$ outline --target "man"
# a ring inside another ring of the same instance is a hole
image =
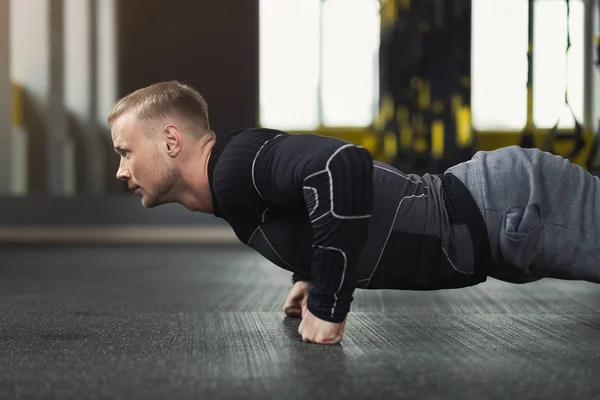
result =
[[[344,326],[356,288],[428,290],[467,287],[485,281],[488,276],[514,283],[530,282],[546,277],[600,282],[600,235],[599,228],[600,180],[562,158],[534,149],[523,149],[513,146],[490,152],[479,152],[471,160],[449,169],[445,174],[409,175],[374,160],[365,148],[332,138],[264,129],[244,129],[218,138],[210,128],[206,101],[194,89],[176,82],[161,82],[133,92],[117,102],[107,118],[115,149],[121,156],[117,177],[142,197],[145,208],[176,201],[192,211],[211,213],[228,222],[240,240],[280,267],[292,272],[294,285],[283,307],[287,315],[303,317],[298,330],[304,342],[337,343],[343,338]]]

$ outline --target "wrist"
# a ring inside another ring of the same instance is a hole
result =
[[[315,301],[311,300],[311,296],[309,296],[307,304],[307,309],[316,317],[322,320],[334,323],[339,323],[343,322],[346,318],[349,311],[349,303],[347,307],[325,307],[317,305]]]
[[[294,284],[298,282],[308,282],[310,281],[310,277],[306,275],[300,275],[296,273],[295,272],[292,276],[292,283]]]

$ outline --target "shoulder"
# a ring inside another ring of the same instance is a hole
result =
[[[247,218],[254,219],[253,216],[262,214],[267,205],[256,188],[253,168],[257,157],[265,145],[276,138],[291,135],[288,133],[271,129],[255,128],[239,130],[219,139],[226,142],[219,154],[212,179],[213,194],[216,198],[222,211],[226,214],[243,215]]]
[[[250,129],[244,129],[233,132],[226,137],[219,139],[227,142],[219,153],[218,161],[215,167],[213,179],[216,191],[224,186],[228,186],[232,185],[234,181],[239,181],[248,182],[252,177],[252,167],[261,151],[267,144],[277,138],[291,135],[286,132],[276,130],[260,128],[254,128]]]

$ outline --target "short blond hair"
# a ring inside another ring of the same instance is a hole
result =
[[[171,116],[178,116],[186,119],[197,129],[192,130],[195,135],[201,136],[210,131],[208,112],[208,104],[202,95],[191,86],[177,81],[167,81],[156,83],[137,90],[125,96],[116,102],[107,117],[107,121],[110,127],[117,118],[128,112],[134,111],[136,116],[143,120],[156,120]]]

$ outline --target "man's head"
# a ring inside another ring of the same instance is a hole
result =
[[[121,157],[116,179],[126,181],[128,186],[142,196],[142,204],[146,207],[152,207],[162,204],[179,201],[182,193],[190,183],[185,180],[195,173],[189,170],[196,161],[199,152],[205,144],[214,139],[214,133],[210,130],[207,104],[204,98],[191,87],[174,81],[157,83],[130,93],[116,103],[107,118],[111,131],[114,148]]]

